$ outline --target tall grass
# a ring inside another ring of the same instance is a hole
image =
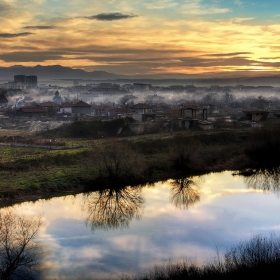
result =
[[[241,242],[231,247],[223,254],[217,253],[217,257],[207,264],[203,266],[198,266],[193,263],[186,261],[174,264],[170,263],[156,267],[152,270],[144,275],[132,278],[128,277],[122,278],[124,280],[175,280],[188,279],[192,280],[203,279],[280,279],[280,237],[272,234],[268,237],[260,235],[254,235],[249,240]]]

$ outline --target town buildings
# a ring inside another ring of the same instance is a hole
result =
[[[242,123],[259,122],[279,117],[280,107],[279,88],[267,86],[225,86],[215,85],[205,86],[185,85],[155,85],[144,83],[127,83],[123,84],[106,82],[81,84],[77,83],[69,87],[47,85],[37,86],[37,76],[16,75],[13,82],[7,83],[15,86],[6,90],[0,103],[1,109],[0,115],[4,116],[9,119],[20,121],[30,118],[54,120],[60,118],[74,121],[78,119],[93,120],[112,120],[118,118],[131,118],[134,122],[134,126],[141,123],[142,128],[136,127],[138,131],[142,131],[144,124],[152,123],[162,128],[177,129],[211,129],[219,127],[223,124],[228,125],[238,122]],[[5,88],[6,84],[1,84],[0,88]]]

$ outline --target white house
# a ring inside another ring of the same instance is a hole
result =
[[[73,113],[72,106],[73,108],[73,104],[69,102],[65,102],[60,104],[58,113],[65,114],[71,114]]]

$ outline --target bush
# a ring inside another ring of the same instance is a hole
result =
[[[193,138],[179,135],[180,136],[175,136],[170,149],[169,159],[173,168],[177,171],[183,176],[184,176],[188,175],[191,170],[193,170],[194,162],[194,157],[197,153],[200,148],[200,143]]]
[[[204,279],[233,279],[231,280],[240,279],[279,279],[280,251],[280,238],[272,234],[270,237],[266,237],[259,235],[252,236],[250,240],[241,242],[238,244],[228,249],[224,255],[220,257],[219,255],[210,263],[201,267],[187,261],[173,264],[171,263],[155,267],[152,271],[143,276],[133,278],[135,280],[183,280],[187,279],[191,280]],[[127,277],[122,279],[128,280],[132,278]]]
[[[228,271],[238,270],[246,268],[253,268],[265,265],[272,264],[276,261],[280,261],[280,239],[272,235],[270,237],[266,237],[259,235],[255,235],[248,241],[244,242],[240,242],[238,245],[234,246],[227,251],[224,257],[224,262],[225,270]]]
[[[245,152],[248,156],[248,157],[257,162],[259,166],[268,167],[276,166],[280,164],[280,156],[279,158],[280,150],[280,129],[279,125],[272,125],[256,129],[249,138],[247,144],[245,148]]]

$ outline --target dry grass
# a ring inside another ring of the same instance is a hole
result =
[[[0,129],[0,138],[5,137],[9,137],[20,136],[25,137],[23,136],[28,137],[34,135],[34,133],[30,131],[22,130],[4,129]]]

